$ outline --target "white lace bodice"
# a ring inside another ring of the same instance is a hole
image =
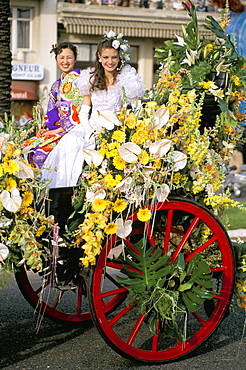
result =
[[[144,94],[144,85],[140,77],[135,68],[134,68],[129,65],[127,65],[122,68],[122,71],[118,74],[115,85],[109,86],[107,91],[105,90],[97,90],[91,93],[89,92],[90,84],[89,79],[93,70],[92,67],[81,71],[80,77],[77,79],[76,83],[82,95],[91,95],[92,107],[92,109],[100,111],[109,110],[115,113],[122,107],[123,99],[123,94],[122,87],[124,87],[127,99],[130,104],[134,104],[137,99],[141,99]]]

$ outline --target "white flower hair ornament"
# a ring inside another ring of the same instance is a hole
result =
[[[130,46],[128,43],[128,41],[123,39],[123,37],[124,37],[122,33],[119,33],[117,36],[116,33],[114,31],[110,30],[109,32],[105,32],[103,41],[101,42],[104,42],[108,40],[112,40],[112,47],[117,50],[119,51],[119,55],[122,62],[122,67],[125,63],[126,62],[130,60],[130,54],[127,53],[130,48]]]

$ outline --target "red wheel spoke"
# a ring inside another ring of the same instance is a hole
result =
[[[123,267],[123,264],[112,262],[107,261],[106,264],[107,267],[110,267],[116,269],[120,271]]]
[[[121,310],[119,313],[114,316],[114,318],[109,321],[110,326],[113,326],[116,322],[130,311],[134,306],[135,305],[131,305],[129,306],[128,306]]]
[[[195,254],[199,254],[207,248],[216,241],[217,241],[218,237],[216,236],[211,237],[207,242],[206,242],[194,251],[191,253],[190,254],[185,260],[186,263],[191,260],[194,256]]]
[[[122,286],[112,277],[114,276],[112,276],[108,273],[106,271],[105,276],[105,277],[115,285],[115,286],[120,287]]]
[[[228,268],[224,266],[220,266],[222,267],[211,268],[211,272],[213,273],[218,272],[223,272]]]
[[[173,209],[169,209],[171,210],[168,210],[167,217],[166,228],[165,232],[164,247],[164,253],[167,253],[169,249],[170,234],[172,225],[173,213]]]
[[[184,246],[190,237],[195,228],[200,220],[200,218],[199,217],[195,217],[192,222],[185,234],[178,246],[176,250],[173,254],[170,260],[170,262],[175,262],[178,257],[178,256],[182,250]]]
[[[107,261],[106,264],[107,267],[111,267],[117,269],[117,270],[121,270],[123,267],[127,267],[130,270],[136,272],[141,273],[140,271],[136,269],[131,266],[127,265],[128,264],[124,265],[122,263],[122,265],[114,263]]]
[[[131,345],[136,336],[139,331],[145,317],[145,315],[141,314],[138,319],[128,339],[127,344],[130,345]]]
[[[127,246],[128,247],[135,253],[138,255],[140,254],[135,248],[133,244],[127,239],[125,239],[124,242]]]
[[[122,293],[126,293],[128,290],[125,288],[124,287],[117,289],[108,291],[103,293],[101,293],[101,298],[103,298],[111,296]]]
[[[193,315],[202,326],[205,326],[206,325],[206,321],[196,312],[191,313],[193,314]]]

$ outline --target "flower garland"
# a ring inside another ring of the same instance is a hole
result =
[[[4,122],[0,121],[0,237],[1,241],[0,246],[0,262],[4,265],[7,270],[11,270],[13,262],[15,265],[25,263],[35,270],[41,270],[46,253],[40,238],[44,232],[49,233],[53,226],[53,218],[47,218],[41,208],[37,209],[36,197],[45,186],[39,181],[38,177],[39,173],[30,166],[25,159],[26,154],[23,145],[24,141],[32,134],[34,128],[28,127],[18,128],[14,127],[14,122],[9,122],[6,117]]]
[[[124,35],[121,33],[117,35],[116,34],[114,31],[110,30],[109,32],[105,32],[104,37],[102,40],[102,42],[106,41],[107,40],[112,40],[112,47],[117,50],[119,51],[119,55],[122,61],[122,66],[128,61],[130,60],[130,54],[126,53],[129,51],[130,47],[127,40],[123,39]]]

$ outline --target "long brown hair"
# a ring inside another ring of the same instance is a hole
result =
[[[113,48],[112,45],[113,40],[108,39],[104,39],[99,42],[96,53],[96,59],[94,63],[94,70],[90,78],[90,85],[91,83],[90,91],[93,91],[97,89],[100,90],[107,90],[107,87],[105,73],[104,69],[102,66],[101,62],[99,62],[99,53],[101,54],[102,50],[105,49],[109,49]],[[120,72],[122,62],[120,58],[117,68],[113,71],[114,82],[116,81],[116,77]]]
[[[241,2],[240,0],[228,0],[229,9],[234,12],[235,12],[239,13],[244,11],[245,7],[244,6]],[[226,5],[227,0],[212,0],[212,3],[217,6],[219,6],[217,7],[223,9],[227,6]]]

